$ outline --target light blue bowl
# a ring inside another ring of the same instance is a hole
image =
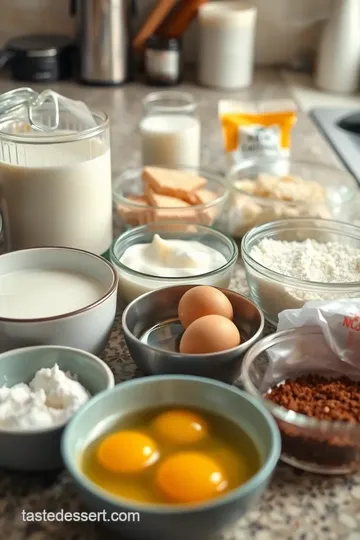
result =
[[[275,422],[264,406],[256,399],[235,387],[210,379],[191,376],[175,375],[161,375],[138,379],[126,382],[98,395],[85,405],[66,427],[62,441],[62,453],[65,465],[73,478],[83,500],[89,509],[96,512],[103,512],[104,524],[119,531],[121,538],[132,540],[206,540],[245,514],[266,488],[279,458],[281,445],[279,431]],[[111,495],[90,481],[82,472],[79,465],[81,454],[91,441],[108,429],[121,417],[148,408],[162,406],[184,406],[198,408],[219,414],[241,426],[253,439],[261,455],[263,464],[259,472],[246,483],[237,489],[208,503],[194,506],[165,506],[142,504]],[[120,516],[130,519],[112,520],[112,516]]]
[[[17,349],[0,354],[0,386],[5,385],[9,387],[21,382],[29,383],[37,371],[42,368],[52,368],[56,362],[62,371],[68,371],[77,376],[78,381],[93,395],[114,386],[114,377],[109,367],[101,360],[95,356],[84,351],[68,347],[54,346],[36,346],[25,348]],[[61,438],[65,423],[51,428],[16,431],[0,429],[0,467],[17,470],[32,471],[55,469],[63,466],[60,450]]]

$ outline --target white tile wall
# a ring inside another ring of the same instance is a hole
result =
[[[327,17],[331,7],[331,0],[250,0],[258,9],[259,14],[258,21],[256,47],[256,60],[258,64],[275,64],[291,62],[300,50],[305,47],[314,47],[319,33],[319,23]],[[34,32],[65,33],[72,33],[74,29],[74,22],[68,15],[68,0],[1,0],[0,13],[0,44],[4,43],[11,36]],[[186,55],[189,60],[196,60],[196,22],[186,35]],[[141,11],[139,22],[145,17],[155,0],[137,0]]]

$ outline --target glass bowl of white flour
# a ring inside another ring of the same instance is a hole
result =
[[[284,310],[301,308],[308,300],[327,300],[360,297],[360,227],[338,221],[312,218],[293,218],[268,223],[254,228],[245,235],[242,241],[241,250],[251,297],[262,310],[268,322],[276,326],[278,321],[278,314]]]

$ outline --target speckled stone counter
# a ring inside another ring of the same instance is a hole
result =
[[[278,539],[301,540],[360,540],[360,475],[345,477],[323,477],[297,471],[287,466],[279,464],[270,486],[257,507],[227,532],[222,540],[267,540]],[[23,521],[22,511],[29,512],[73,512],[82,510],[76,491],[69,476],[64,472],[42,475],[30,475],[2,472],[0,474],[0,539],[13,540],[96,540],[110,537],[108,532],[91,523],[31,521]],[[150,89],[136,83],[120,89],[88,88],[70,84],[58,84],[54,89],[72,98],[85,100],[91,107],[104,110],[110,115],[112,126],[112,154],[114,175],[131,166],[138,165],[140,161],[138,132],[137,128],[141,113],[141,100]],[[199,104],[199,111],[203,129],[202,165],[219,169],[224,169],[221,133],[217,118],[217,100],[224,96],[217,92],[200,88],[189,83],[183,89],[193,93]],[[299,111],[299,119],[294,131],[293,152],[297,157],[329,163],[336,160],[309,119]],[[119,312],[110,341],[103,357],[114,372],[117,383],[141,374],[136,369],[128,353],[122,334]],[[256,100],[268,99],[272,97],[290,98],[289,91],[280,74],[272,69],[257,73],[252,89],[225,95],[229,98]],[[231,287],[235,290],[247,294],[247,288],[242,266],[239,260]],[[13,88],[13,84],[3,79],[0,83],[0,93]]]

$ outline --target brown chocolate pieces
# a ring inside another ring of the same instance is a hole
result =
[[[335,379],[328,379],[314,375],[309,375],[292,380],[288,380],[284,383],[272,389],[267,398],[279,405],[299,413],[322,420],[341,421],[360,423],[360,383],[353,381],[346,377]]]
[[[272,389],[265,397],[278,405],[315,419],[322,420],[345,422],[351,424],[360,424],[360,382],[353,381],[346,377],[332,379],[314,375],[306,375],[293,380],[288,380]],[[360,441],[351,432],[347,434],[330,429],[326,431],[292,425],[279,420],[279,426],[282,433],[283,452],[303,462],[309,462],[323,466],[336,467],[351,466],[360,460]]]

